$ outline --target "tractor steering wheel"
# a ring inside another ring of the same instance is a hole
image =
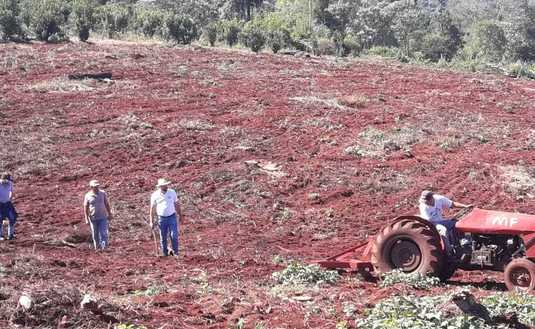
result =
[[[455,214],[452,218],[452,220],[458,221],[459,220],[465,216],[472,211],[475,207],[476,206],[469,206],[471,207],[463,208]]]

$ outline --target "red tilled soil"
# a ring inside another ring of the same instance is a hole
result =
[[[125,323],[139,323],[151,328],[227,328],[243,317],[246,329],[263,322],[266,328],[333,328],[338,321],[350,320],[343,307],[352,304],[359,311],[396,292],[347,274],[337,285],[303,291],[300,302],[291,297],[300,292],[284,292],[272,282],[271,275],[291,259],[306,261],[320,259],[367,239],[389,220],[399,215],[416,212],[416,200],[423,188],[432,188],[458,200],[484,208],[535,213],[532,182],[535,163],[535,82],[495,76],[442,71],[373,60],[345,60],[305,58],[201,48],[170,48],[159,45],[100,42],[95,44],[35,45],[0,45],[0,169],[14,173],[16,206],[20,213],[17,241],[0,243],[0,282],[9,299],[16,301],[21,290],[59,285],[73,286],[92,293],[131,312]],[[181,194],[185,217],[181,224],[181,253],[179,260],[157,258],[146,221],[149,197],[158,177],[170,178]],[[83,222],[81,204],[89,179],[100,179],[110,196],[115,215],[110,228],[111,246],[108,252],[95,253],[87,242],[88,228]],[[500,273],[462,272],[452,277],[452,286],[474,285],[491,291],[504,289]],[[112,81],[68,81],[68,74],[112,72]],[[525,175],[512,180],[507,170],[518,170]],[[4,313],[0,326],[11,326]]]

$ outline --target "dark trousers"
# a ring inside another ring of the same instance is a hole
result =
[[[15,226],[18,215],[12,203],[13,202],[7,202],[3,203],[0,203],[0,224],[2,224],[4,219],[8,219],[9,224],[8,229],[8,238],[10,239],[14,238],[15,232]],[[3,236],[3,225],[0,225],[0,236]]]

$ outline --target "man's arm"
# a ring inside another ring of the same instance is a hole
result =
[[[85,223],[88,224],[89,224],[89,205],[84,197],[83,207],[84,211],[84,215]]]
[[[151,203],[149,209],[149,224],[151,228],[151,230],[154,226],[154,220],[153,216],[155,211],[155,205]]]
[[[183,219],[183,215],[181,210],[180,201],[178,194],[178,192],[175,192],[175,207],[178,217],[178,218],[181,222]]]
[[[108,215],[108,220],[111,221],[113,217],[107,194],[105,194],[104,197],[104,201],[105,205]]]
[[[469,208],[474,206],[471,204],[468,205],[453,201],[452,202],[452,208]]]

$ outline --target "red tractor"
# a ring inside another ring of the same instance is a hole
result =
[[[354,247],[318,263],[324,267],[332,269],[342,269],[360,272],[369,276],[372,272],[383,273],[396,269],[409,273],[417,272],[434,275],[444,280],[449,279],[457,269],[470,270],[492,270],[504,272],[504,278],[507,288],[511,290],[522,290],[535,293],[535,215],[491,211],[474,208],[470,212],[457,215],[455,229],[450,239],[453,248],[452,252],[447,253],[442,240],[434,225],[428,221],[416,216],[403,216],[396,218],[366,243]]]

